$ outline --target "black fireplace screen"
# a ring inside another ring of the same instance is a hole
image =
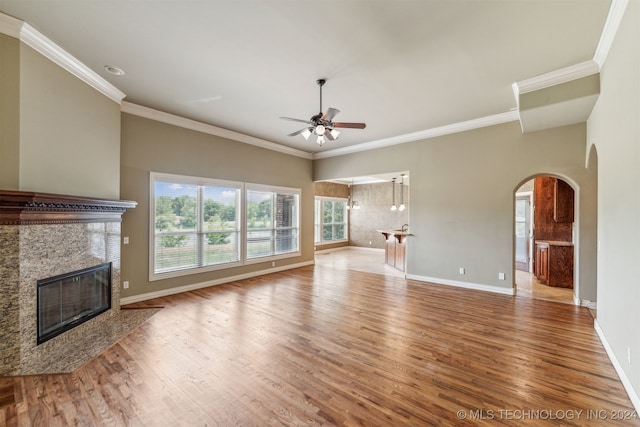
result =
[[[111,262],[77,271],[37,281],[37,316],[38,332],[37,343],[40,344],[68,330],[73,328],[110,309],[111,305]]]

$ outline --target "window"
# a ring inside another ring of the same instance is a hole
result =
[[[151,281],[282,258],[300,255],[299,231],[300,189],[265,186],[228,181],[164,174],[151,172],[151,201],[149,276]]]
[[[347,218],[347,199],[317,197],[315,200],[315,224],[314,228],[315,242],[321,244],[347,240],[347,231],[348,227]]]
[[[246,260],[253,260],[258,259],[262,261],[264,257],[281,256],[288,254],[299,255],[299,207],[300,191],[296,189],[251,185],[247,184],[246,193],[246,217],[247,231]]]
[[[185,274],[184,270],[192,270],[188,273],[211,270],[240,264],[240,233],[241,229],[240,210],[241,183],[153,173],[151,179],[151,227],[150,280]]]

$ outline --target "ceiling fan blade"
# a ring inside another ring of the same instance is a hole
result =
[[[339,128],[346,128],[363,129],[366,127],[366,123],[359,123],[339,122],[334,122],[332,127]]]
[[[323,115],[321,119],[325,121],[332,121],[332,119],[341,111],[334,108],[328,108],[326,113]]]
[[[304,123],[312,125],[313,123],[307,120],[298,119],[294,118],[286,117],[280,117],[280,119],[281,119],[298,122]]]
[[[304,128],[300,130],[287,135],[288,136],[296,136],[300,134],[309,128]]]
[[[331,141],[334,141],[335,139],[334,137],[329,130],[328,130],[323,133],[324,137]]]

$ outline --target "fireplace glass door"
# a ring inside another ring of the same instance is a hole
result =
[[[38,345],[110,309],[111,305],[111,263],[106,263],[97,266],[37,281]]]

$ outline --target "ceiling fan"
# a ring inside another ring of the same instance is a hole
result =
[[[299,122],[307,124],[308,126],[298,131],[292,133],[287,136],[296,136],[301,134],[307,141],[311,134],[317,135],[317,142],[321,147],[327,139],[331,141],[337,139],[340,133],[336,128],[342,128],[365,129],[366,123],[332,122],[333,119],[340,111],[334,108],[328,108],[325,114],[322,113],[322,88],[326,81],[325,79],[320,79],[316,81],[320,88],[320,113],[311,117],[309,120],[305,120],[286,117],[280,117],[281,119]]]

